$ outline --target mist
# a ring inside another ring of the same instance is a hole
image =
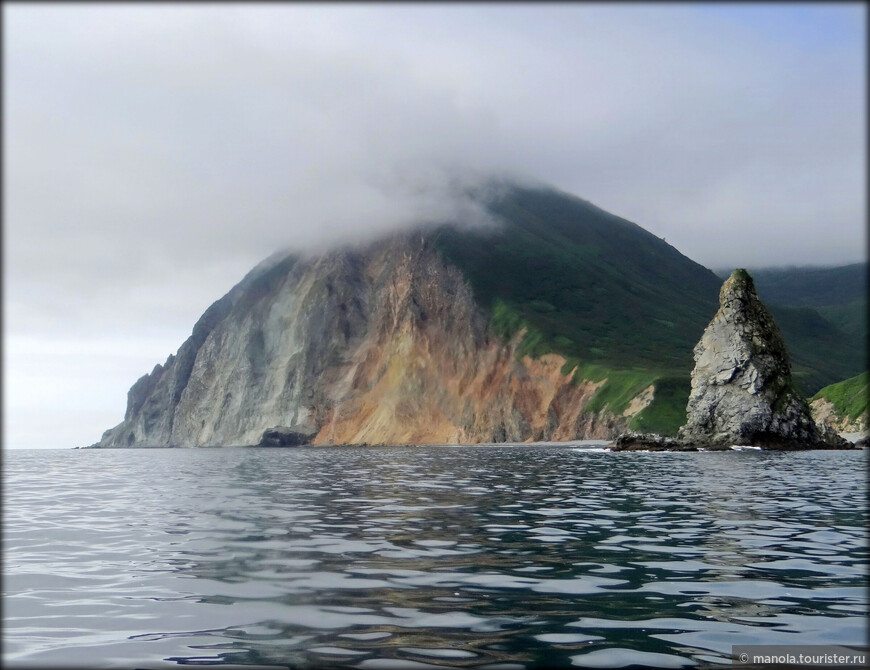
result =
[[[139,341],[134,353],[157,363],[181,344],[198,316],[258,262],[279,249],[314,251],[426,222],[455,220],[472,225],[493,225],[471,194],[495,178],[550,184],[637,223],[708,267],[841,264],[861,260],[865,252],[865,6],[549,5],[151,5],[6,5],[4,9],[5,190],[4,237],[6,334],[36,342]],[[117,415],[127,388],[144,370],[117,356],[119,375],[129,379],[111,405]],[[72,362],[63,392],[81,392]],[[25,347],[18,362],[40,355]],[[13,384],[28,384],[24,371]]]

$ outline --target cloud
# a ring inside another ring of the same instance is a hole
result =
[[[75,247],[88,266],[108,272],[121,267],[149,272],[147,257],[172,257],[187,263],[213,262],[229,250],[260,256],[283,244],[303,246],[396,226],[436,206],[445,192],[442,175],[457,169],[524,174],[551,182],[641,223],[669,231],[676,243],[681,229],[721,227],[720,194],[727,191],[746,204],[724,203],[731,229],[764,216],[792,219],[794,190],[819,203],[813,210],[839,203],[862,175],[860,66],[834,56],[803,58],[798,44],[764,41],[728,22],[712,21],[674,8],[528,7],[428,7],[381,11],[374,7],[234,6],[17,7],[10,10],[8,103],[11,239],[23,266],[44,255],[46,247],[26,242],[42,234],[59,235],[65,249]],[[751,213],[755,202],[753,170],[769,182],[766,212]],[[854,176],[832,193],[825,172]],[[852,218],[864,208],[861,198],[850,192]],[[402,189],[404,183],[428,181],[429,189]],[[25,224],[32,238],[15,234]]]
[[[263,258],[279,248],[317,248],[424,220],[485,218],[465,192],[492,174],[550,183],[640,224],[708,267],[852,262],[864,255],[865,8],[861,6],[553,5],[326,5],[286,4],[147,5],[11,5],[4,7],[4,85],[6,328],[21,334],[131,337],[132,333],[182,341],[201,312]]]

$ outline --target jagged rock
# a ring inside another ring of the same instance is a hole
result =
[[[562,373],[565,358],[551,353],[534,359],[516,354],[523,332],[508,340],[493,333],[461,270],[445,261],[427,236],[409,232],[312,256],[278,255],[259,265],[204,314],[177,353],[137,382],[130,391],[124,422],[104,433],[98,447],[287,445],[305,440],[315,444],[405,444],[610,438],[626,428],[631,417],[583,410],[601,382],[573,382],[570,372]]]
[[[817,397],[810,402],[810,407],[813,417],[817,424],[824,423],[829,423],[838,433],[857,433],[868,434],[868,419],[870,415],[866,409],[856,417],[841,416],[830,401],[822,397]]]
[[[830,447],[834,447],[840,445],[848,445],[850,441],[843,438],[838,430],[829,424],[824,422],[816,422],[817,427],[819,434],[820,441]]]
[[[697,447],[683,442],[675,438],[667,437],[652,433],[644,433],[629,432],[619,435],[611,445],[611,451],[697,451]]]
[[[627,433],[620,435],[612,445],[612,450],[720,450],[736,445],[753,446],[778,450],[852,448],[830,425],[814,423],[807,401],[793,385],[789,358],[783,338],[771,315],[756,294],[752,279],[744,269],[736,269],[724,283],[720,291],[720,308],[694,348],[695,367],[692,373],[692,387],[687,406],[687,422],[680,430],[676,439],[650,434]]]
[[[317,432],[316,430],[302,430],[280,426],[275,427],[264,431],[258,446],[263,447],[295,447],[310,444]]]
[[[692,388],[687,406],[687,422],[679,431],[679,441],[707,446],[750,445],[771,449],[840,448],[849,446],[834,431],[819,428],[813,420],[806,400],[793,385],[788,354],[782,336],[771,315],[757,296],[752,279],[745,270],[737,269],[724,283],[720,291],[720,308],[694,349],[695,367],[692,373]]]

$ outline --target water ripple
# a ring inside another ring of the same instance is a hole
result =
[[[570,447],[521,445],[476,447],[245,449],[9,452],[4,465],[4,664],[165,667],[184,663],[259,666],[394,668],[470,667],[506,670],[536,667],[620,667],[628,663],[669,668],[730,662],[731,644],[791,644],[798,634],[803,644],[862,644],[866,638],[868,548],[866,482],[867,452],[766,453],[754,451],[682,454],[611,453]]]

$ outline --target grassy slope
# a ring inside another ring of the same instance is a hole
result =
[[[824,318],[844,332],[853,335],[866,342],[868,334],[868,327],[867,298],[863,297],[842,305],[835,305],[823,306],[816,309]]]
[[[506,335],[527,328],[520,352],[536,356],[552,351],[567,357],[566,372],[576,367],[576,378],[608,379],[591,401],[590,409],[608,408],[621,413],[632,397],[655,381],[655,401],[634,419],[632,427],[672,434],[684,422],[693,348],[717,308],[721,279],[641,227],[608,213],[576,197],[553,190],[514,188],[490,206],[504,224],[499,230],[475,231],[441,228],[434,234],[437,249],[465,272],[480,303],[490,311],[492,328]],[[865,368],[861,354],[843,345],[843,335],[813,311],[781,309],[774,313],[792,352],[797,383],[806,393]]]
[[[554,351],[567,357],[566,372],[576,367],[576,378],[609,379],[592,400],[589,409],[623,410],[633,396],[658,379],[672,380],[657,393],[655,402],[643,413],[651,426],[672,433],[684,422],[693,347],[716,310],[719,278],[641,227],[609,214],[577,198],[550,191],[516,189],[492,207],[505,224],[500,231],[476,232],[442,229],[436,235],[436,247],[467,274],[479,302],[491,312],[493,329],[507,336],[523,327],[527,329],[520,351],[535,356]]]
[[[808,267],[762,268],[751,271],[760,297],[767,302],[786,306],[814,308],[825,319],[845,333],[866,342],[867,334],[867,263],[857,263],[844,266],[825,268]]]
[[[865,371],[859,375],[825,387],[818,391],[811,399],[823,398],[831,402],[839,415],[851,419],[855,419],[862,413],[867,411],[868,405],[868,393],[870,393],[870,373]]]
[[[764,268],[751,270],[759,295],[762,299],[781,304],[811,307],[819,307],[831,305],[842,305],[866,296],[867,288],[867,263],[857,263],[844,266],[824,268],[808,267]]]
[[[822,387],[835,381],[850,377],[867,368],[866,339],[843,332],[821,316],[817,310],[807,307],[798,308],[769,304],[769,308],[784,337],[792,361],[793,375],[796,384],[803,393],[810,396]]]
[[[867,335],[867,263],[859,263],[844,266],[827,268],[807,267],[765,268],[751,270],[759,296],[768,304],[782,331],[794,362],[795,381],[806,393],[812,393],[835,380],[850,377],[867,367],[866,349]]]
[[[680,254],[676,249],[634,224],[606,213],[579,199],[555,192],[516,189],[492,207],[505,223],[503,230],[483,234],[442,228],[435,243],[447,257],[465,271],[483,307],[496,308],[507,323],[512,313],[541,333],[543,347],[586,361],[595,361],[613,367],[692,367],[691,350],[717,308],[716,298],[721,283],[713,273]]]

